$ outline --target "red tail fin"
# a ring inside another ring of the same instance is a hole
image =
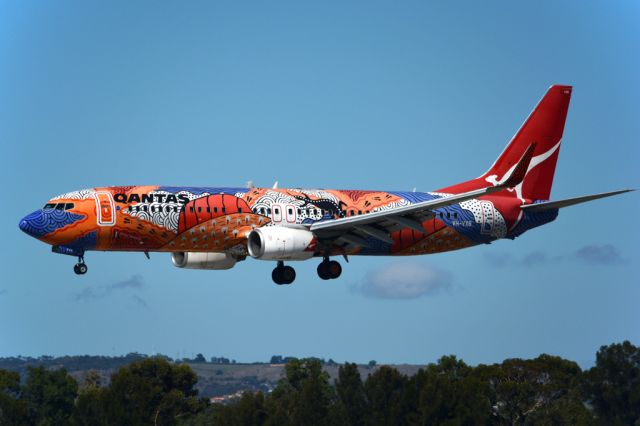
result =
[[[550,193],[561,141],[572,90],[571,86],[554,85],[548,91],[493,165],[481,178],[488,182],[493,184],[514,167],[532,143],[536,143],[535,151],[521,188],[517,188],[518,197],[537,200],[549,200]]]

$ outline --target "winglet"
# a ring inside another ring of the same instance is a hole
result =
[[[536,142],[532,142],[529,146],[509,175],[505,177],[505,180],[497,186],[504,188],[512,188],[516,186],[524,180],[536,146]]]

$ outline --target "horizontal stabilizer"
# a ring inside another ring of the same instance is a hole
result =
[[[531,204],[521,206],[521,209],[525,211],[543,211],[551,209],[557,209],[598,199],[633,191],[632,189],[627,189],[610,192],[590,195],[584,196],[561,200],[544,202],[543,203]]]

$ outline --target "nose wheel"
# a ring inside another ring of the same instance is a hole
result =
[[[286,285],[291,284],[295,280],[296,274],[295,269],[290,266],[285,266],[283,262],[279,261],[276,268],[275,267],[272,273],[272,278],[274,282],[279,285]]]
[[[75,274],[79,275],[83,275],[87,273],[88,269],[87,265],[85,264],[84,259],[83,257],[79,257],[78,262],[78,263],[74,265],[74,270]]]
[[[334,260],[329,260],[329,258],[325,258],[318,266],[317,271],[319,277],[324,280],[334,279],[338,278],[341,274],[342,270],[340,263]]]

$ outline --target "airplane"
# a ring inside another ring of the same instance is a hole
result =
[[[514,239],[529,230],[556,220],[560,208],[631,191],[627,189],[554,201],[550,201],[550,194],[573,86],[552,85],[491,167],[480,177],[431,192],[351,190],[291,189],[244,187],[121,186],[93,188],[70,192],[50,199],[44,206],[20,220],[19,226],[22,231],[52,246],[52,252],[78,257],[73,271],[80,276],[88,271],[84,258],[86,251],[122,251],[143,252],[148,258],[150,252],[170,252],[174,266],[181,268],[216,270],[229,269],[247,258],[276,262],[271,278],[277,285],[290,284],[297,278],[294,268],[284,262],[321,258],[316,274],[323,280],[338,278],[343,270],[341,264],[331,257],[341,256],[348,262],[350,255],[386,255],[399,256],[437,253],[490,243],[498,239]]]

